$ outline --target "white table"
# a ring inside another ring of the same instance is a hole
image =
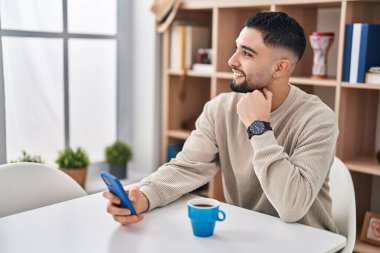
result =
[[[222,204],[220,208],[226,212],[228,218],[223,222],[217,222],[215,236],[207,238],[199,238],[192,235],[190,223],[188,219],[186,201],[196,196],[187,195],[175,202],[163,208],[159,208],[145,214],[145,218],[142,222],[129,226],[122,226],[115,222],[110,215],[106,213],[106,200],[99,194],[94,194],[85,197],[6,217],[0,219],[0,252],[5,253],[35,252],[68,253],[124,252],[128,253],[149,252],[192,252],[219,252],[239,253],[244,252],[319,252],[333,252],[345,246],[347,240],[342,236],[299,224],[287,224],[274,217],[262,214],[227,204]]]

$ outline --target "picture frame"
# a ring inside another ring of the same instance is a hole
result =
[[[380,214],[369,212],[367,211],[365,215],[365,216],[360,236],[360,240],[377,246],[380,246]]]

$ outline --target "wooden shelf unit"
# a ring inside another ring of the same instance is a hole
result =
[[[352,171],[354,171],[371,175],[380,176],[380,165],[378,161],[376,159],[375,155],[371,155],[373,156],[365,156],[361,157],[351,160],[345,161],[346,166]]]
[[[186,130],[168,130],[167,135],[170,138],[174,138],[180,140],[185,140],[190,136],[191,132],[192,131]]]
[[[340,133],[336,149],[336,156],[346,163],[351,172],[354,182],[357,206],[357,217],[358,231],[360,231],[365,212],[371,208],[372,176],[380,176],[380,166],[375,160],[375,141],[380,85],[372,84],[352,84],[341,81],[342,71],[345,24],[365,22],[380,23],[380,0],[270,0],[185,0],[181,5],[176,20],[197,22],[210,28],[212,45],[214,72],[203,73],[190,70],[170,70],[170,29],[163,34],[162,50],[163,54],[162,103],[162,162],[165,162],[167,144],[171,141],[185,140],[189,135],[191,129],[183,128],[184,122],[194,121],[196,117],[200,114],[205,103],[222,92],[229,92],[232,73],[227,63],[234,50],[234,42],[242,28],[246,19],[251,15],[261,11],[283,11],[297,19],[303,27],[307,36],[315,31],[330,32],[329,27],[335,27],[335,52],[329,61],[333,68],[329,69],[329,79],[311,79],[311,73],[313,54],[309,41],[302,60],[297,66],[289,82],[308,92],[318,96],[335,111],[339,121]],[[224,201],[220,172],[203,190],[201,194]],[[361,252],[380,252],[380,247],[371,246],[358,241],[354,250]],[[321,27],[322,19],[321,14],[330,15],[328,27]],[[338,15],[327,14],[330,12]]]
[[[355,244],[354,251],[356,253],[378,253],[380,252],[380,248],[376,246],[360,241],[357,239]]]

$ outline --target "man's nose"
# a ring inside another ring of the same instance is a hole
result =
[[[236,53],[235,51],[233,55],[232,55],[228,61],[228,65],[231,67],[235,66],[239,66],[239,62],[238,62]]]

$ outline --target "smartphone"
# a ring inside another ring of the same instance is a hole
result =
[[[103,180],[107,186],[110,192],[117,196],[121,201],[121,203],[118,207],[124,208],[128,208],[131,212],[132,215],[134,215],[138,216],[130,200],[118,178],[107,172],[104,171],[100,173]]]

